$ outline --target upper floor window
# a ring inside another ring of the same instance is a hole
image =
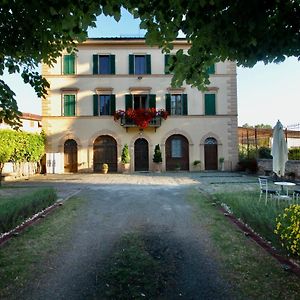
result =
[[[115,74],[115,55],[93,55],[93,74]]]
[[[63,56],[63,73],[64,75],[75,74],[75,55],[73,54],[68,54]]]
[[[63,97],[63,116],[75,116],[76,114],[76,95],[74,94],[64,94]]]
[[[136,75],[143,74],[151,74],[151,56],[149,55],[129,55],[129,74],[138,74]]]
[[[214,94],[206,94],[204,95],[205,107],[205,115],[216,115],[216,95]]]
[[[115,99],[115,95],[112,94],[110,95],[95,94],[94,97],[94,116],[105,115],[113,115],[115,112],[116,108]]]
[[[125,106],[126,110],[129,109],[141,109],[156,108],[156,95],[154,94],[135,94],[137,95],[131,94],[127,94],[129,95],[125,95]]]
[[[187,94],[166,94],[166,112],[167,110],[170,115],[187,115],[188,109]]]

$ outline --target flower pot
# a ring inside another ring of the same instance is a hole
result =
[[[160,173],[162,169],[162,163],[155,163],[154,161],[154,172]]]
[[[105,174],[109,173],[108,172],[108,169],[102,169],[102,173]]]
[[[122,170],[123,173],[129,173],[130,171],[130,163],[123,163],[122,166],[123,167]]]

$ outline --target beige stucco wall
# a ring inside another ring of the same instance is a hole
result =
[[[204,93],[187,85],[182,85],[183,93],[188,94],[188,116],[170,116],[157,130],[150,128],[140,131],[136,128],[130,128],[126,131],[118,122],[114,122],[111,116],[93,117],[93,98],[96,88],[111,88],[116,97],[116,109],[125,109],[125,95],[130,93],[130,88],[150,88],[149,93],[156,94],[156,107],[165,109],[165,94],[169,93],[171,75],[164,75],[164,56],[159,49],[149,48],[139,42],[135,44],[129,44],[118,42],[116,46],[113,42],[91,41],[80,47],[76,58],[76,75],[61,75],[62,65],[61,59],[51,70],[43,66],[43,72],[50,84],[49,96],[43,102],[43,126],[47,135],[47,153],[63,153],[63,146],[65,141],[70,138],[75,139],[78,145],[78,171],[93,171],[93,141],[100,135],[110,135],[116,139],[118,146],[118,156],[119,162],[123,145],[127,143],[130,147],[131,155],[131,167],[133,171],[134,161],[134,143],[137,138],[142,137],[148,140],[150,169],[152,169],[152,158],[155,145],[160,144],[163,155],[163,166],[165,170],[165,141],[171,134],[182,134],[189,140],[189,152],[190,170],[193,170],[192,164],[194,160],[201,160],[204,169],[204,140],[208,137],[214,137],[218,142],[218,157],[225,157],[225,168],[230,169],[235,167],[238,158],[237,145],[237,117],[236,72],[235,63],[231,62],[220,63],[216,64],[216,74],[210,76],[211,83],[209,89],[216,94],[216,116],[204,116]],[[116,75],[92,75],[92,54],[103,54],[114,54],[116,58]],[[134,75],[128,75],[128,54],[151,54],[151,75]],[[76,117],[62,117],[62,92],[66,89],[76,90],[77,95],[76,104]],[[187,45],[181,44],[174,51],[181,47],[187,49]],[[60,162],[60,172],[63,172],[63,162]]]

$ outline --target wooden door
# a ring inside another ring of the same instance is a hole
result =
[[[70,172],[75,173],[78,171],[77,150],[77,144],[75,140],[71,139],[68,139],[64,144],[64,171],[66,172]]]
[[[172,135],[167,139],[166,144],[166,170],[168,171],[172,171],[178,168],[179,167],[181,171],[182,170],[189,170],[189,145],[188,141],[184,136],[180,135]]]
[[[204,150],[205,160],[205,170],[217,170],[218,168],[218,150],[217,141],[213,138],[209,138],[205,140]]]
[[[143,139],[144,138],[140,138],[135,141],[134,148],[135,169],[135,171],[149,171],[149,149],[147,140]]]
[[[107,163],[109,168],[108,172],[117,172],[117,143],[113,137],[106,135],[102,136],[100,136],[94,141],[93,150],[94,172],[101,172],[102,168],[102,164]]]

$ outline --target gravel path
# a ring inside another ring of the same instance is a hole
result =
[[[164,247],[169,247],[172,251],[177,253],[178,262],[177,283],[173,289],[168,291],[164,299],[230,299],[229,285],[219,276],[218,267],[212,258],[213,250],[210,245],[205,229],[201,227],[193,216],[193,209],[185,199],[189,190],[195,188],[199,185],[199,180],[189,177],[184,179],[180,177],[167,180],[162,176],[157,178],[153,176],[152,180],[136,179],[139,183],[130,185],[127,179],[119,185],[114,182],[98,183],[90,179],[88,185],[74,185],[72,190],[81,188],[80,196],[88,199],[73,229],[73,234],[69,243],[65,245],[58,245],[60,254],[51,263],[51,267],[41,278],[37,278],[23,295],[22,299],[95,299],[96,292],[99,299],[105,299],[97,287],[106,285],[101,280],[101,274],[107,261],[110,257],[112,250],[121,236],[127,233],[138,231],[164,241]],[[119,176],[118,180],[125,177]]]

